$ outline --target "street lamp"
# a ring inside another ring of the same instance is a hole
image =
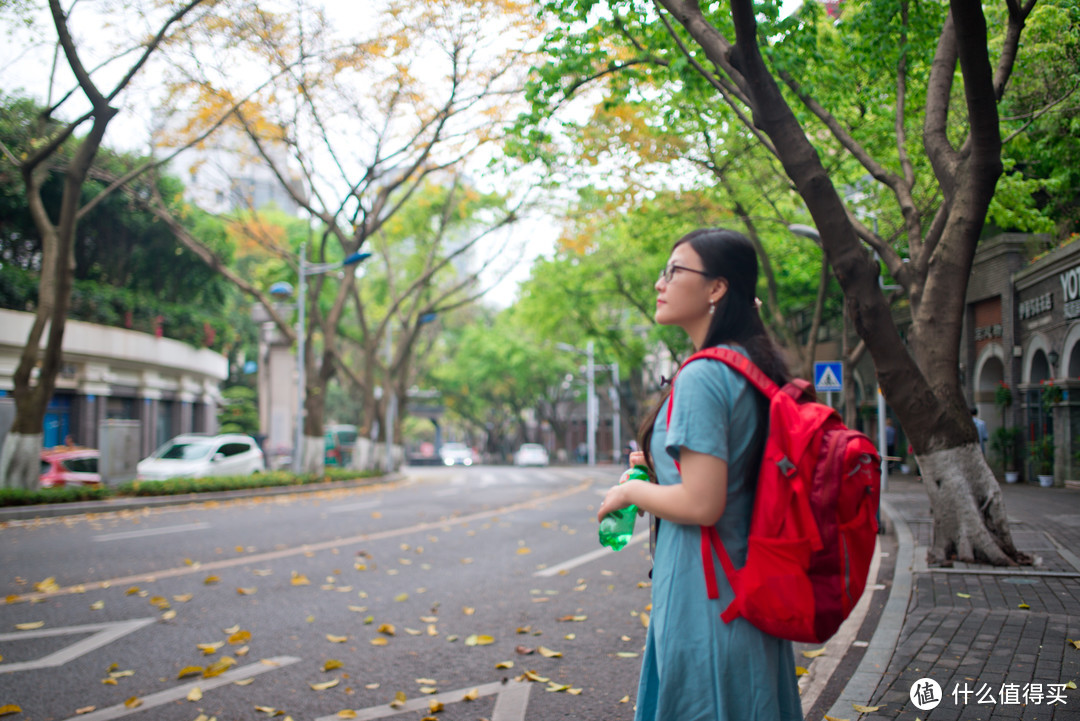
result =
[[[390,374],[393,364],[392,323],[389,319],[386,325],[387,338],[386,343],[387,392],[388,392],[385,417],[386,429],[385,433],[386,439],[386,471],[389,475],[393,470],[393,453],[394,425],[396,413],[397,397],[390,382]],[[427,312],[418,317],[417,325],[421,326],[434,321],[438,317],[436,312]]]
[[[372,253],[364,252],[355,252],[346,257],[343,261],[330,263],[308,264],[306,258],[306,243],[301,243],[298,271],[299,285],[297,304],[298,311],[297,396],[293,460],[293,471],[298,474],[302,472],[303,428],[306,379],[305,375],[306,349],[306,280],[308,276],[322,274],[357,264],[370,257]]]
[[[613,460],[617,465],[621,456],[621,412],[618,393],[619,374],[618,363],[598,365],[594,362],[594,342],[589,340],[585,352],[567,343],[556,343],[557,349],[586,355],[587,359],[586,371],[587,389],[587,456],[589,465],[596,465],[596,434],[599,411],[595,388],[595,372],[599,370],[611,370],[615,392],[611,396],[613,408],[613,452]]]

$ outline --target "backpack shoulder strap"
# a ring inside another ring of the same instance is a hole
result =
[[[692,361],[702,358],[707,358],[720,361],[739,372],[769,400],[779,391],[779,387],[747,357],[729,348],[710,347],[692,354],[682,365],[680,370]]]

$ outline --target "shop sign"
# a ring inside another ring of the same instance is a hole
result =
[[[1001,338],[1003,335],[1003,325],[999,323],[988,326],[975,328],[974,333],[974,339],[976,342],[996,338]]]
[[[1060,274],[1059,278],[1063,289],[1064,299],[1064,317],[1068,319],[1080,317],[1080,265]]]
[[[1019,315],[1022,320],[1030,318],[1052,310],[1053,306],[1053,294],[1048,292],[1042,295],[1023,301],[1019,305]]]

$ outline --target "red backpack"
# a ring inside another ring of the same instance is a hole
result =
[[[759,629],[774,636],[799,642],[821,643],[828,639],[848,616],[864,590],[875,544],[880,486],[880,457],[868,436],[846,427],[835,410],[814,401],[810,383],[797,379],[780,388],[746,357],[730,349],[710,348],[693,354],[682,366],[701,358],[717,359],[736,370],[769,399],[769,427],[758,479],[745,566],[735,569],[714,527],[701,527],[701,548],[709,598],[719,598],[712,551],[716,553],[736,597],[720,617],[727,623],[741,615]],[[666,415],[669,425],[674,397],[674,381]]]

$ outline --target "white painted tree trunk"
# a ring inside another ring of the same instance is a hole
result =
[[[325,469],[325,442],[322,436],[315,437],[304,435],[302,439],[301,462],[301,473],[321,475]]]
[[[984,562],[999,565],[1013,565],[1014,554],[1001,489],[976,442],[949,449],[917,456],[923,482],[930,499],[933,519],[933,537],[928,560],[938,563],[953,560],[968,562]]]
[[[32,490],[37,489],[41,465],[40,455],[42,448],[43,434],[26,435],[10,431],[6,436],[0,454],[0,488],[11,488]]]

